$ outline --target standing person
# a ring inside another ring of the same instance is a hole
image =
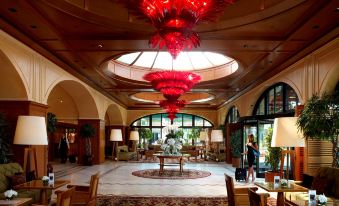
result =
[[[63,136],[60,140],[59,145],[59,149],[60,153],[61,163],[66,163],[67,159],[68,151],[69,148],[69,144],[68,140],[64,134]]]
[[[247,148],[247,151],[242,154],[247,154],[247,159],[249,168],[248,169],[248,174],[246,180],[247,183],[249,180],[250,175],[252,175],[252,181],[253,183],[255,179],[254,174],[253,165],[255,160],[255,156],[253,150],[256,150],[258,153],[258,146],[256,142],[254,142],[254,136],[253,134],[249,134],[248,137],[248,143],[246,144]]]

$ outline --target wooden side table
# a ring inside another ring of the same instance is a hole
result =
[[[12,200],[0,200],[0,205],[13,206],[21,206],[28,202],[32,200],[32,198],[15,198]]]

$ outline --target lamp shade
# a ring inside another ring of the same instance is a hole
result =
[[[129,140],[138,141],[139,139],[139,132],[137,131],[131,131],[130,133]]]
[[[202,130],[201,132],[200,130],[200,136],[199,137],[200,141],[207,141],[208,139],[208,135],[206,131]]]
[[[304,147],[305,145],[305,141],[304,141],[302,133],[299,132],[296,124],[297,120],[298,117],[283,117],[281,118],[275,118],[274,122],[272,139],[271,146],[274,147]]]
[[[211,135],[211,142],[223,142],[223,134],[222,130],[212,130]]]
[[[111,132],[110,137],[110,141],[122,141],[122,133],[121,129],[112,129]]]
[[[47,134],[47,130],[46,126],[45,117],[35,116],[18,116],[18,118],[15,133],[14,140],[13,144],[24,145],[48,145]]]

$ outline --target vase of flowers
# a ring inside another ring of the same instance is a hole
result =
[[[166,143],[165,143],[161,145],[161,149],[165,150],[164,151],[164,154],[169,155],[180,155],[180,151],[182,147],[181,144],[174,139],[172,138],[168,138],[170,139],[167,139]]]
[[[15,191],[11,189],[12,190],[8,190],[4,192],[4,196],[5,196],[7,200],[11,200],[16,196],[19,194]]]
[[[286,179],[282,179],[280,182],[281,187],[287,187],[288,185],[288,181]]]
[[[327,198],[323,193],[322,195],[318,195],[317,198],[317,204],[318,206],[322,206],[326,204],[327,202]]]
[[[47,176],[43,176],[42,179],[43,185],[46,186],[49,184],[49,177]]]

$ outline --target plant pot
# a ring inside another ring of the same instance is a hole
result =
[[[266,171],[265,174],[265,182],[274,182],[274,176],[280,176],[280,172],[278,172]]]
[[[240,168],[241,164],[241,158],[239,157],[232,157],[232,166],[236,168]]]
[[[93,156],[91,155],[84,155],[84,161],[83,159],[84,165],[88,166],[92,166],[92,162]]]

